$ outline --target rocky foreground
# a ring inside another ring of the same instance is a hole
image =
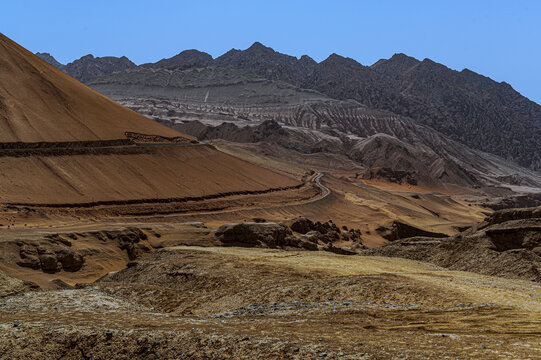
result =
[[[101,232],[75,235],[83,240],[101,236],[103,243],[113,242],[132,259],[123,270],[111,272],[92,283],[73,285],[58,281],[56,290],[37,290],[35,285],[0,273],[0,358],[55,359],[208,359],[245,358],[282,359],[331,358],[335,359],[447,358],[451,359],[540,358],[541,301],[539,275],[541,207],[498,211],[479,224],[451,238],[434,232],[430,238],[424,230],[398,223],[379,231],[393,241],[375,250],[363,248],[361,231],[329,222],[323,223],[300,217],[289,223],[272,223],[259,218],[243,223],[227,224],[208,234],[207,247],[176,245],[168,238],[148,229]],[[28,267],[33,264],[32,255],[41,263],[40,253],[25,249]],[[60,234],[55,241],[69,239],[68,234]],[[55,264],[64,265],[60,251]],[[207,232],[206,226],[198,222],[197,229]],[[398,238],[417,233],[425,237]],[[58,271],[41,267],[34,272]]]
[[[380,248],[367,250],[362,253],[368,255],[399,257],[428,262],[449,269],[477,272],[482,274],[500,276],[541,282],[541,207],[535,208],[511,209],[498,211],[487,217],[485,221],[452,237],[430,237],[426,235],[410,237],[392,243]]]
[[[26,292],[0,299],[0,358],[55,359],[221,359],[234,358],[295,359],[318,358],[346,359],[437,358],[539,358],[539,330],[541,323],[540,284],[452,271],[410,260],[365,256],[346,256],[325,252],[213,247],[203,248],[181,246],[160,250],[120,271],[109,275],[92,284],[59,290]]]

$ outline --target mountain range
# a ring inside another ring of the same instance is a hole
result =
[[[445,182],[476,183],[487,174],[494,179],[513,179],[513,185],[533,185],[531,173],[520,170],[518,165],[536,171],[541,169],[541,107],[518,93],[507,83],[499,83],[466,69],[459,72],[427,59],[421,61],[403,54],[396,54],[389,59],[383,59],[370,66],[365,66],[352,59],[333,54],[319,63],[305,55],[299,58],[282,54],[257,42],[245,50],[231,50],[215,59],[208,54],[195,50],[186,50],[170,58],[138,66],[126,58],[85,56],[67,65],[60,64],[49,54],[37,53],[41,58],[102,93],[150,117],[183,131],[195,128],[185,124],[189,120],[203,120],[207,127],[229,120],[239,125],[256,126],[267,120],[274,120],[291,134],[281,144],[303,152],[327,151],[340,153],[370,168],[378,166],[418,172],[419,177],[427,176]],[[310,130],[310,136],[298,137],[299,131]]]

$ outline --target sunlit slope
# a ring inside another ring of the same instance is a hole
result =
[[[0,142],[51,142],[125,139],[125,132],[131,132],[171,137],[180,136],[178,132],[167,128],[144,117],[112,101],[55,68],[4,36],[0,33]]]

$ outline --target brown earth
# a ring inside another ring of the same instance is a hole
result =
[[[375,257],[344,256],[317,252],[292,252],[258,249],[178,247],[161,250],[123,270],[105,277],[85,288],[26,293],[20,296],[3,297],[0,301],[0,358],[118,358],[122,359],[233,358],[303,359],[308,358],[354,359],[431,358],[491,359],[499,357],[522,359],[539,357],[540,314],[539,285],[518,280],[513,281],[463,272],[450,271],[410,260]]]
[[[113,201],[150,200],[177,199],[246,191],[259,191],[299,185],[300,181],[254,165],[218,151],[208,145],[190,145],[186,146],[151,146],[142,154],[76,155],[17,157],[0,157],[0,167],[3,173],[0,179],[0,203],[45,204],[71,204]]]

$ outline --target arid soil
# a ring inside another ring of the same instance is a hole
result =
[[[408,260],[374,257],[343,256],[317,252],[291,252],[258,249],[177,247],[161,250],[121,271],[107,276],[95,283],[82,288],[26,293],[2,298],[0,305],[0,352],[3,358],[56,358],[69,359],[92,358],[266,358],[338,358],[342,359],[441,358],[535,358],[540,356],[539,344],[541,307],[538,284],[443,270],[430,265]]]

